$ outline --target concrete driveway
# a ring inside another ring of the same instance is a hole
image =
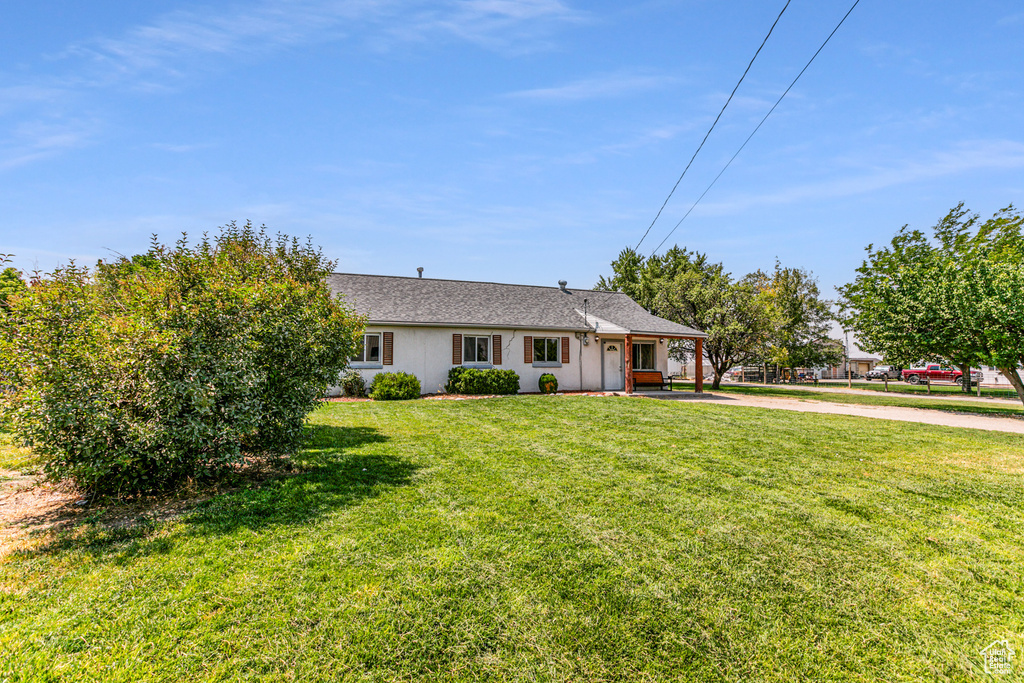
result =
[[[711,401],[721,405],[775,409],[826,414],[837,414],[954,427],[1024,434],[1024,419],[946,412],[937,410],[902,407],[832,403],[825,401],[752,396],[707,392],[703,393],[658,391],[638,393],[634,395],[664,400],[688,400]]]

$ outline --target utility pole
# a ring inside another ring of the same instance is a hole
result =
[[[852,388],[852,378],[850,365],[849,358],[849,337],[848,330],[844,330],[845,340],[844,347],[845,363],[847,367],[848,384],[848,388]]]

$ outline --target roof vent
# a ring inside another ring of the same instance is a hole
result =
[[[423,267],[417,267],[418,277],[421,278],[423,277],[423,273],[424,269]]]
[[[566,291],[567,281],[565,280],[559,280],[558,283],[561,290],[561,291],[565,292]]]

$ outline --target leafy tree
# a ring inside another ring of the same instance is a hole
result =
[[[951,352],[953,326],[936,298],[943,288],[935,283],[939,271],[934,250],[923,233],[903,226],[887,248],[875,251],[872,244],[868,246],[868,257],[863,263],[854,282],[839,288],[844,323],[856,332],[864,349],[883,354],[888,362],[905,366]]]
[[[713,390],[719,388],[722,376],[731,366],[760,357],[773,325],[768,301],[758,279],[750,275],[737,282],[720,264],[710,263],[704,254],[674,247],[661,256],[654,256],[645,260],[630,249],[624,250],[612,265],[614,274],[610,279],[600,278],[597,287],[625,292],[655,314],[705,332],[708,336],[703,343],[704,354],[714,370]],[[694,354],[693,342],[677,341],[670,344],[670,352],[681,360]]]
[[[946,356],[960,367],[964,377],[970,377],[969,371],[972,364],[987,364],[1000,368],[1024,402],[1024,387],[1018,369],[1024,360],[1024,301],[1021,297],[1021,280],[1024,276],[1024,217],[1010,205],[982,223],[978,214],[970,214],[961,203],[935,226],[936,250],[935,258],[941,265],[934,283],[941,312],[951,323],[952,350]],[[970,382],[964,382],[964,390],[969,392]]]
[[[976,332],[991,364],[999,369],[1011,383],[1024,403],[1024,385],[1018,368],[1024,364],[1024,268],[1019,264],[981,260],[970,277],[962,278],[954,298],[960,307],[974,301],[973,311],[963,311],[962,316],[973,312],[977,323]]]
[[[774,326],[766,295],[756,278],[748,276],[735,283],[720,264],[707,264],[702,254],[698,254],[693,268],[678,273],[674,278],[666,280],[659,294],[660,313],[672,319],[705,332],[709,335],[703,344],[704,354],[712,367],[714,375],[712,389],[719,389],[723,374],[732,366],[754,361],[763,355],[765,345]],[[693,355],[692,342],[677,342],[686,354]]]
[[[5,309],[8,307],[8,302],[9,297],[23,293],[28,288],[22,277],[21,272],[12,267],[6,267],[0,274],[0,308]],[[6,254],[0,254],[0,265],[10,262],[10,255]]]
[[[1024,218],[1010,206],[983,223],[960,203],[935,225],[931,236],[903,225],[887,247],[876,250],[869,244],[867,258],[857,272],[856,281],[839,288],[845,319],[869,350],[884,353],[887,359],[906,365],[923,360],[949,361],[961,368],[964,377],[969,377],[970,365],[985,363],[1000,368],[1024,402],[1024,388],[1017,367],[1024,362],[1024,300],[1021,296],[1024,276]]]
[[[765,357],[767,361],[783,367],[798,368],[820,367],[839,363],[842,357],[841,346],[829,336],[832,302],[821,298],[819,287],[811,274],[803,269],[787,268],[776,262],[774,273],[769,275],[759,272],[752,276],[767,295],[775,325],[774,329],[769,336]]]
[[[623,292],[649,311],[652,307],[655,294],[645,258],[631,248],[627,247],[621,251],[617,259],[612,262],[613,275],[607,279],[603,276],[599,276],[595,289],[599,290]]]
[[[662,316],[659,307],[661,303],[659,288],[661,284],[673,280],[679,273],[707,266],[706,256],[673,245],[663,256],[653,255],[646,259],[633,249],[628,247],[622,250],[617,259],[612,262],[613,275],[607,279],[600,275],[595,289],[609,291],[620,291],[625,293],[642,306],[656,315]]]
[[[190,247],[184,237],[171,247],[154,241],[148,253],[97,265],[92,271],[72,264],[55,270],[14,300],[2,325],[6,343],[0,350],[0,370],[13,379],[15,389],[5,403],[16,432],[46,459],[46,470],[55,478],[68,477],[92,492],[120,495],[171,487],[188,478],[216,475],[235,469],[252,458],[285,454],[299,445],[305,417],[340,374],[355,346],[363,321],[331,295],[324,278],[334,267],[313,246],[233,223]]]
[[[28,289],[19,271],[12,267],[7,267],[0,274],[0,321],[4,318],[9,307],[9,301],[12,296],[22,294]],[[13,386],[14,377],[0,365],[0,392],[8,392]],[[10,341],[6,335],[0,335],[0,356],[2,356],[5,347],[9,345]],[[0,266],[11,261],[11,255],[0,253]]]

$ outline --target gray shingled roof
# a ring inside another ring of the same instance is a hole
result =
[[[593,321],[587,326],[579,312],[584,309],[583,298],[587,299],[587,312],[636,333],[706,336],[699,331],[652,315],[623,293],[551,287],[421,278],[354,274],[332,274],[326,279],[333,292],[344,296],[347,303],[375,324],[408,324],[477,327],[493,327],[585,331],[593,328]]]

